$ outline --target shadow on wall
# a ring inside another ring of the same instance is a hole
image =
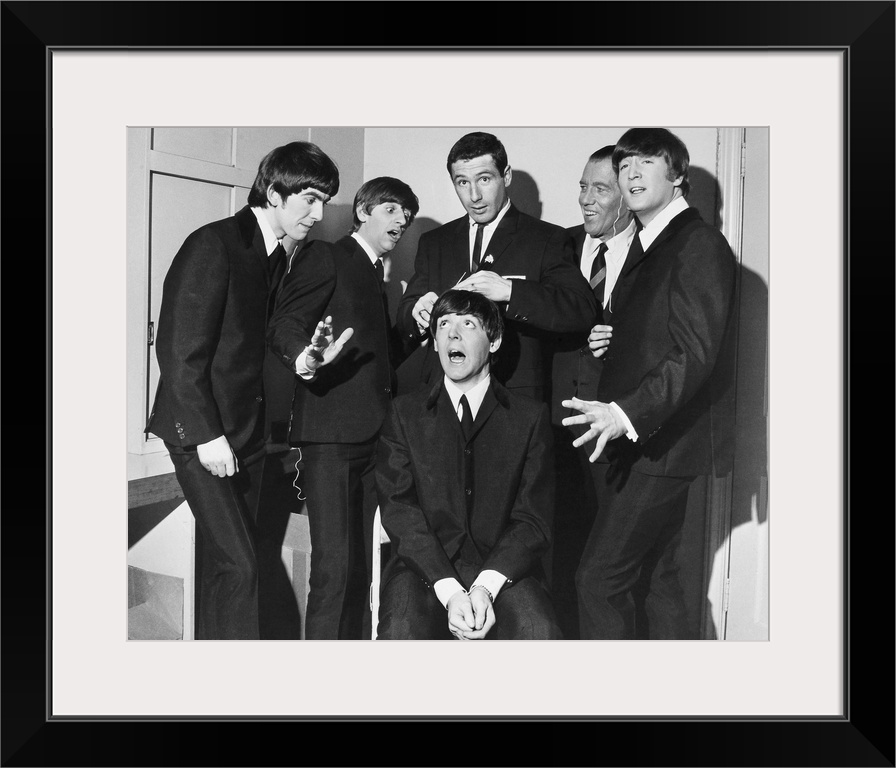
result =
[[[326,206],[323,218],[315,224],[308,236],[305,243],[315,240],[322,240],[330,242],[334,242],[350,233],[352,226],[352,205],[336,205],[330,204]]]
[[[765,499],[765,486],[768,474],[767,435],[768,407],[767,401],[768,287],[763,277],[743,266],[740,272],[740,313],[738,335],[737,372],[737,404],[735,458],[736,471],[734,481],[732,517],[731,529],[752,521],[762,525],[767,519],[767,505]]]
[[[533,177],[527,172],[514,169],[512,175],[512,180],[508,192],[510,199],[517,209],[537,219],[541,219],[543,208],[538,187]]]
[[[688,177],[690,185],[690,189],[687,199],[689,205],[698,209],[703,220],[720,230],[722,223],[721,214],[722,204],[720,187],[715,176],[702,167],[689,166]]]

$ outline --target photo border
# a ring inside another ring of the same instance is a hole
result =
[[[844,128],[844,317],[818,333],[843,333],[844,404],[830,404],[834,414],[819,414],[835,423],[843,417],[844,453],[845,699],[844,718],[599,718],[584,736],[608,763],[650,765],[893,765],[893,672],[892,645],[881,654],[875,640],[893,638],[893,520],[881,498],[892,499],[892,485],[883,491],[878,478],[891,475],[891,463],[881,470],[862,472],[861,482],[850,482],[850,445],[877,445],[881,425],[875,417],[875,435],[851,419],[851,380],[880,382],[880,343],[889,362],[892,348],[893,280],[892,186],[883,190],[880,173],[893,173],[894,3],[533,3],[522,3],[523,16],[539,26],[530,45],[513,46],[513,50],[605,50],[609,48],[568,42],[605,22],[613,29],[636,10],[651,17],[651,32],[626,32],[622,37],[641,37],[637,45],[616,47],[629,51],[671,50],[666,40],[680,15],[697,21],[680,32],[676,50],[723,50],[762,47],[799,51],[841,49],[846,53]],[[46,100],[51,92],[51,57],[54,50],[133,47],[186,48],[199,51],[291,46],[283,29],[272,34],[250,22],[239,29],[241,45],[232,45],[225,28],[207,24],[201,4],[177,3],[177,24],[169,3],[8,3],[2,3],[3,96],[8,107],[30,105],[4,127],[7,245],[11,232],[48,230],[51,117]],[[54,377],[50,364],[51,245],[47,234],[46,289],[47,476],[47,515],[6,519],[4,604],[3,765],[125,765],[136,744],[133,730],[115,735],[102,723],[133,720],[149,722],[290,720],[295,718],[67,718],[92,732],[90,752],[73,756],[72,723],[48,716],[50,669],[49,558],[51,396]],[[456,46],[434,40],[430,46],[347,46],[343,14],[347,3],[301,5],[305,25],[329,30],[339,44],[323,45],[326,34],[316,34],[315,50],[420,50]],[[9,193],[34,175],[35,157],[47,160],[47,206],[29,206]],[[524,739],[527,761],[548,764],[558,759],[552,749],[565,750],[556,731],[545,752]],[[852,254],[884,253],[873,261],[874,273],[851,280]],[[164,764],[169,745],[142,743],[140,762]],[[476,3],[480,27],[501,19],[499,7]],[[216,765],[249,764],[245,752],[229,751],[214,755]],[[395,33],[384,24],[363,29],[367,39],[387,39]],[[611,726],[626,750],[617,753],[599,737]],[[850,206],[851,190],[874,190],[873,201]],[[862,529],[850,527],[852,508],[875,510],[861,517]],[[505,718],[497,716],[473,718],[481,721],[555,720],[559,718]],[[299,718],[305,720],[381,721],[376,717]],[[36,542],[46,542],[46,563],[34,557]],[[460,720],[465,718],[387,718],[387,720]],[[823,158],[787,158],[794,162],[828,162]],[[397,761],[379,737],[382,753]],[[25,346],[22,339],[12,347],[14,356]],[[878,398],[892,404],[890,388]],[[828,375],[829,365],[820,365],[818,375]],[[226,3],[227,15],[240,3]],[[15,285],[23,268],[13,270]],[[25,552],[19,542],[34,542]]]

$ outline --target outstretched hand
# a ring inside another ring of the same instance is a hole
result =
[[[592,463],[596,461],[609,441],[625,434],[626,428],[622,420],[610,405],[596,401],[584,401],[574,397],[561,403],[564,408],[569,408],[580,411],[582,415],[566,417],[562,421],[563,426],[568,426],[584,424],[588,425],[590,429],[572,442],[574,447],[578,447],[593,439],[597,440],[594,451],[588,459]]]
[[[334,340],[334,334],[332,325],[333,321],[331,316],[327,316],[324,320],[318,322],[310,343],[305,350],[307,368],[311,371],[315,371],[321,367],[330,363],[337,357],[353,334],[353,328],[346,328],[338,338]]]

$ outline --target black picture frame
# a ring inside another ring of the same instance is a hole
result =
[[[892,462],[879,460],[882,441],[887,459],[892,455],[892,386],[878,393],[882,381],[892,385],[894,282],[894,2],[572,2],[377,4],[330,2],[247,3],[145,2],[2,2],[2,52],[4,237],[7,286],[18,293],[39,274],[48,300],[51,286],[49,234],[42,272],[35,257],[16,258],[48,229],[51,116],[49,109],[51,53],[61,49],[183,48],[196,50],[292,47],[414,49],[458,46],[459,39],[496,41],[471,48],[511,47],[519,50],[612,48],[729,50],[733,49],[842,50],[845,54],[844,314],[818,318],[818,333],[844,335],[845,360],[824,361],[815,375],[843,375],[845,399],[818,415],[843,431],[845,606],[843,718],[652,718],[476,718],[474,735],[460,718],[305,718],[300,732],[261,727],[279,718],[53,718],[49,716],[49,512],[51,393],[67,373],[51,369],[49,352],[54,344],[74,342],[50,337],[49,300],[39,317],[47,322],[43,330],[6,335],[8,358],[16,365],[6,384],[14,393],[38,371],[45,374],[46,428],[43,433],[9,416],[7,435],[26,432],[46,447],[34,473],[36,488],[46,488],[45,514],[25,489],[3,517],[2,765],[6,766],[107,765],[276,765],[290,763],[335,764],[619,765],[894,766],[893,565]],[[413,45],[394,17],[409,14],[423,19]],[[261,24],[263,5],[275,5],[285,23],[269,30]],[[364,724],[364,738],[346,737],[342,724]],[[792,158],[796,188],[800,162],[831,162],[827,157]],[[434,747],[430,755],[415,748],[425,721],[425,741]],[[42,334],[47,344],[33,367],[29,365]],[[851,419],[854,387],[861,404]],[[397,727],[414,719],[413,732]]]

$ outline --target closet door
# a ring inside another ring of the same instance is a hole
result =
[[[159,128],[131,128],[128,132],[128,478],[132,479],[172,471],[162,440],[143,433],[159,380],[155,343],[164,280],[173,258],[188,235],[202,225],[231,215],[245,204],[260,161],[268,150],[292,140],[307,138],[308,128],[163,127]]]

